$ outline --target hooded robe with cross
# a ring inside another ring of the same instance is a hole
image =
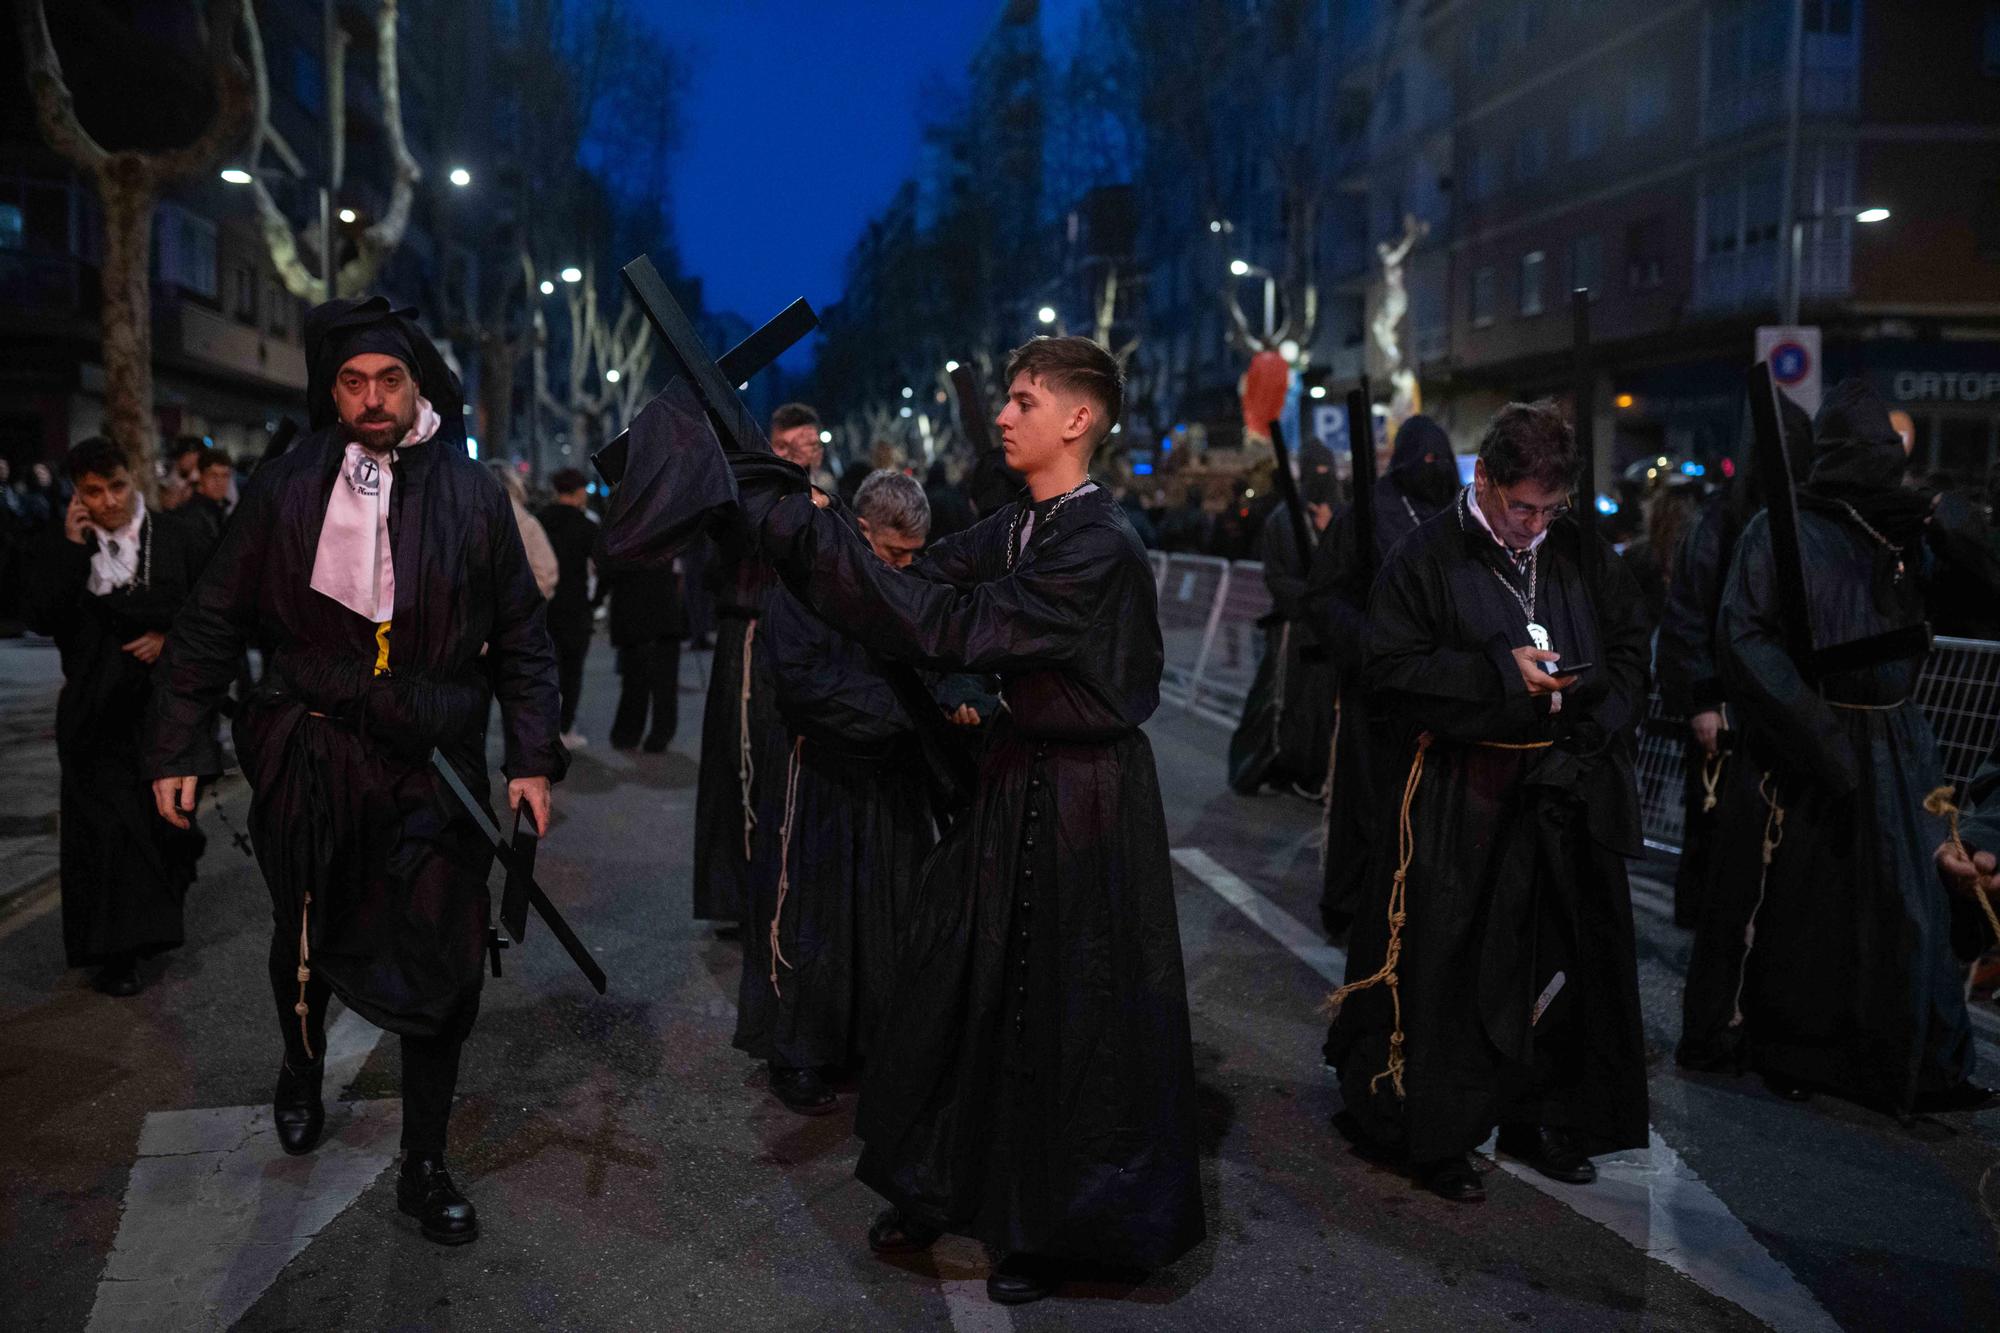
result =
[[[1924,662],[1916,655],[1831,674],[1813,687],[1787,651],[1768,515],[1759,513],[1743,530],[1722,599],[1716,639],[1727,696],[1738,712],[1765,802],[1762,843],[1773,843],[1769,866],[1739,863],[1698,927],[1691,969],[1721,966],[1736,980],[1706,1013],[1688,1012],[1683,1043],[1730,1044],[1752,1067],[1774,1079],[1824,1090],[1901,1113],[1921,1094],[1945,1092],[1970,1076],[1973,1058],[1971,1029],[1951,946],[1951,904],[1931,864],[1946,827],[1923,803],[1943,778],[1936,737],[1913,696]],[[1992,598],[2000,595],[1984,524],[1962,500],[1903,485],[1907,456],[1881,399],[1861,380],[1848,380],[1831,390],[1817,420],[1814,462],[1799,494],[1798,532],[1814,643],[1826,647],[1882,634],[1924,620],[1924,583],[1942,561],[1976,573]]]
[[[234,717],[235,751],[253,791],[250,828],[281,936],[303,934],[302,963],[363,1017],[389,1030],[418,1037],[463,1034],[476,1013],[483,972],[491,850],[429,763],[439,747],[473,793],[488,791],[483,733],[492,699],[499,700],[505,776],[562,778],[568,758],[560,743],[556,660],[508,496],[466,450],[459,384],[412,316],[380,297],[329,301],[307,315],[310,432],[252,476],[228,531],[173,630],[157,673],[147,760],[150,775],[213,775],[223,768],[211,723],[247,644],[264,648],[268,670]],[[342,364],[364,351],[397,356],[420,385],[419,423],[397,448],[379,457],[350,442],[337,418],[331,388]]]

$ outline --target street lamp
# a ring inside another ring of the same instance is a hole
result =
[[[1802,292],[1802,272],[1805,224],[1847,218],[1865,224],[1872,225],[1887,221],[1892,212],[1884,206],[1849,206],[1827,209],[1818,213],[1797,215],[1791,225],[1789,279],[1783,322],[1790,327],[1799,323]]]
[[[905,400],[913,398],[914,394],[913,387],[905,385],[901,391],[901,395]]]
[[[954,359],[946,361],[944,368],[947,374],[954,373],[959,367],[959,362]]]
[[[357,218],[356,212],[350,208],[344,208],[339,210],[338,217],[340,222],[344,224],[352,224],[356,222]]]
[[[1057,319],[1057,312],[1052,306],[1044,305],[1039,308],[1037,315],[1038,321],[1044,325],[1054,325]]]
[[[832,432],[827,429],[823,429],[820,433],[819,437],[820,441],[823,445],[832,443],[833,437]]]
[[[1324,399],[1327,394],[1327,388],[1323,385],[1313,385],[1309,392],[1311,398],[1316,399]]]
[[[605,370],[604,377],[607,383],[615,384],[619,382],[621,378],[621,372],[616,367]]]
[[[461,166],[453,168],[450,172],[448,179],[453,186],[459,188],[466,188],[471,184],[472,176],[468,169]]]
[[[564,283],[575,284],[581,281],[582,277],[581,270],[574,266],[569,266],[562,269],[559,276]]]
[[[251,183],[253,178],[250,172],[238,167],[228,167],[221,170],[220,177],[224,182],[234,185],[246,185]]]
[[[539,284],[539,290],[541,294],[545,296],[552,295],[556,290],[554,282],[544,279]]]
[[[1254,275],[1262,276],[1264,284],[1264,315],[1263,326],[1265,338],[1269,339],[1276,329],[1276,299],[1274,275],[1269,271],[1238,257],[1230,262],[1229,270],[1232,275],[1239,278]]]

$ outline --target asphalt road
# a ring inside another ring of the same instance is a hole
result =
[[[616,683],[603,645],[593,656],[582,725],[600,743],[579,753],[540,856],[543,881],[612,976],[610,995],[597,998],[539,928],[486,991],[452,1126],[454,1172],[482,1211],[481,1241],[453,1251],[426,1244],[393,1204],[398,1048],[355,1018],[335,1024],[329,1141],[310,1158],[284,1159],[270,1138],[267,1102],[280,1051],[265,979],[269,902],[252,864],[217,837],[190,900],[187,947],[151,968],[142,998],[108,1000],[63,968],[53,896],[30,896],[0,917],[0,1322],[9,1329],[312,1328],[1097,1329],[2000,1328],[2000,1112],[1899,1123],[1839,1102],[1779,1103],[1752,1080],[1683,1076],[1671,1063],[1686,938],[1639,899],[1655,1147],[1608,1163],[1600,1185],[1571,1190],[1495,1168],[1485,1206],[1451,1206],[1354,1157],[1327,1124],[1334,1100],[1318,1007],[1343,963],[1315,934],[1316,809],[1291,797],[1236,798],[1222,783],[1223,731],[1168,710],[1149,727],[1167,793],[1202,1109],[1210,1239],[1172,1268],[1137,1282],[1097,1282],[1008,1313],[983,1301],[984,1253],[961,1241],[895,1264],[870,1257],[862,1236],[878,1202],[853,1179],[852,1096],[833,1117],[800,1119],[767,1096],[761,1069],[729,1046],[741,955],[687,918],[700,658],[687,660],[681,736],[665,756],[617,756],[602,745]],[[2000,1079],[1993,1045],[1982,1039],[1983,1074]]]

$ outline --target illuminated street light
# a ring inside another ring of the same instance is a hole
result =
[[[540,292],[545,296],[553,294],[555,290],[555,286],[553,282],[548,280],[542,280],[539,285]]]
[[[911,399],[914,395],[914,389],[910,386],[904,386],[901,391],[901,396],[905,399]]]
[[[945,371],[949,374],[955,372],[959,367],[959,362],[955,360],[947,360],[944,367]]]
[[[833,436],[830,430],[823,429],[820,433],[819,439],[822,444],[829,444],[833,441]]]
[[[1628,393],[1617,394],[1614,400],[1615,406],[1620,410],[1633,408],[1635,401],[1634,396]]]
[[[1863,209],[1855,215],[1856,221],[1866,224],[1874,224],[1886,221],[1892,216],[1889,209],[1877,206]]]
[[[344,208],[339,211],[338,216],[339,221],[345,224],[353,224],[357,219],[357,214],[352,208]]]
[[[1229,270],[1232,275],[1239,277],[1247,276],[1252,271],[1252,267],[1246,260],[1236,259],[1230,263]]]
[[[1037,315],[1039,322],[1045,325],[1053,325],[1057,319],[1057,312],[1053,307],[1045,305],[1038,310]]]
[[[248,185],[253,179],[250,173],[243,169],[235,167],[227,167],[220,172],[220,176],[223,181],[235,185]]]
[[[611,368],[606,370],[604,377],[607,383],[617,384],[621,378],[621,372],[616,368]]]
[[[1325,398],[1327,394],[1327,388],[1323,385],[1314,385],[1310,390],[1310,396],[1315,399],[1321,399]]]
[[[573,265],[562,269],[559,275],[563,283],[574,284],[580,282],[582,277],[581,270]]]
[[[912,417],[913,413],[911,407],[905,406],[900,409],[900,417],[906,419]]]
[[[463,167],[456,167],[451,170],[449,174],[450,183],[455,187],[464,188],[470,185],[472,179],[470,171]]]

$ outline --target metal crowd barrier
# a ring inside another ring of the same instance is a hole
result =
[[[1162,699],[1226,727],[1237,724],[1263,648],[1257,622],[1272,609],[1260,562],[1150,552],[1156,580],[1165,653]],[[1915,696],[1938,735],[1943,768],[1949,780],[1963,786],[2000,739],[2000,642],[1942,637],[1936,639]],[[1684,830],[1684,722],[1666,713],[1655,694],[1640,733],[1636,766],[1646,842],[1661,851],[1679,852]]]

